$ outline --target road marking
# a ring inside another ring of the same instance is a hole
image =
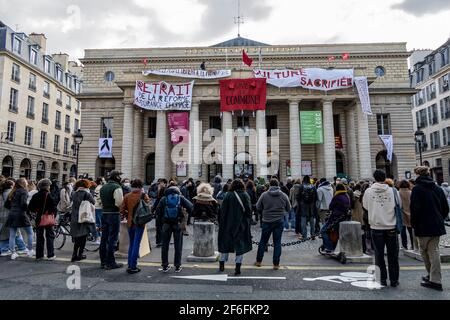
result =
[[[220,275],[209,275],[187,276],[171,276],[171,278],[183,279],[196,280],[217,281],[225,282],[231,279],[246,280],[244,279],[261,280],[286,280],[286,277],[231,277],[226,274],[222,274]]]

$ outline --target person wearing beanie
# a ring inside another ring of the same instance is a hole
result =
[[[42,215],[46,213],[56,216],[57,211],[56,208],[56,203],[51,194],[50,189],[52,182],[48,179],[41,179],[38,184],[38,191],[31,199],[28,208],[29,211],[36,214],[36,260],[42,260],[44,257],[44,246],[46,243],[47,253],[47,260],[55,260],[54,245],[55,234],[52,226],[44,227],[39,226],[41,221]]]
[[[449,215],[449,205],[442,189],[438,187],[431,177],[429,168],[421,166],[415,169],[415,174],[417,175],[416,184],[411,193],[410,209],[411,221],[411,225],[418,240],[421,254],[428,274],[422,278],[421,286],[439,291],[443,290],[442,285],[441,264],[439,248],[440,237],[446,234],[444,219]]]

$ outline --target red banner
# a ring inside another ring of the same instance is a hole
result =
[[[266,79],[264,78],[259,79],[255,78],[251,79],[239,79],[221,80],[220,83],[221,107],[221,112],[239,110],[266,110]]]
[[[175,112],[173,113],[168,113],[168,120],[169,128],[171,136],[171,142],[174,144],[184,143],[188,143],[189,133],[189,112]]]

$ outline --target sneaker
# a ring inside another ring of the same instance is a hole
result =
[[[18,258],[19,257],[18,253],[15,252],[11,254],[11,260],[14,260]]]
[[[279,270],[280,269],[280,265],[274,265],[273,268],[273,270]]]
[[[38,258],[36,258],[36,261],[42,261],[45,259],[42,257]]]
[[[17,254],[22,255],[28,254],[29,250],[27,249],[23,249],[25,250],[19,250],[18,249]]]
[[[109,266],[105,266],[105,270],[111,270],[118,269],[123,267],[123,264],[121,263],[116,263],[113,265]]]
[[[262,265],[262,263],[260,262],[255,262],[254,266],[255,265],[257,267],[261,267]]]
[[[182,271],[182,267],[181,266],[178,266],[177,268],[176,266],[175,273],[180,273]]]
[[[54,261],[56,258],[56,256],[54,255],[51,257],[47,257],[47,260],[50,261]]]
[[[127,271],[128,274],[135,274],[140,272],[142,270],[138,268],[132,269],[128,268]]]
[[[7,251],[3,252],[0,254],[1,258],[2,257],[10,256],[12,254],[10,250]]]
[[[430,276],[428,275],[424,276],[422,276],[422,281],[427,282],[431,281],[430,280]]]
[[[435,283],[427,281],[423,281],[422,283],[421,281],[421,286],[439,291],[443,291],[443,289],[442,284]]]
[[[391,287],[395,287],[394,288],[399,286],[399,281],[394,281],[396,282],[391,282]]]
[[[28,250],[27,256],[30,258],[34,257],[36,253],[35,252],[34,250],[30,250],[29,252]]]
[[[166,266],[159,269],[159,271],[162,271],[160,272],[166,273],[170,271],[172,267],[173,266],[168,265],[170,266]]]

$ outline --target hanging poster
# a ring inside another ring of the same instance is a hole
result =
[[[189,112],[172,112],[168,114],[168,123],[171,136],[171,142],[174,144],[184,143],[188,143],[189,135]]]
[[[301,111],[300,114],[301,138],[301,144],[323,144],[323,132],[322,111]]]
[[[183,161],[182,162],[178,162],[176,165],[176,175],[179,177],[186,177],[187,175],[187,163]]]
[[[291,169],[291,160],[286,160],[286,176],[290,177],[292,176]]]
[[[184,111],[191,110],[192,102],[192,90],[193,92],[194,81],[186,83],[175,84],[162,81],[149,83],[140,81],[136,81],[134,105],[149,110],[163,111],[168,110],[179,110]]]
[[[311,176],[312,174],[312,161],[302,161],[301,169],[301,173],[303,176],[307,175]]]
[[[100,138],[99,141],[98,150],[99,158],[113,158],[112,149],[112,145],[113,139],[111,138]]]
[[[157,70],[146,70],[141,73],[146,76],[153,74],[155,75],[168,76],[187,78],[209,79],[213,79],[224,78],[231,76],[231,70],[215,70],[213,71],[189,69],[161,69]]]
[[[367,115],[373,115],[371,108],[370,98],[369,93],[367,78],[365,77],[355,77],[355,84],[357,88],[358,91],[361,104],[362,112]]]
[[[387,159],[390,161],[392,161],[393,151],[393,136],[391,135],[380,135],[379,137],[383,142],[386,148],[387,152]]]
[[[222,112],[226,111],[245,110],[266,110],[266,79],[231,79],[229,80],[220,80],[221,111]]]

